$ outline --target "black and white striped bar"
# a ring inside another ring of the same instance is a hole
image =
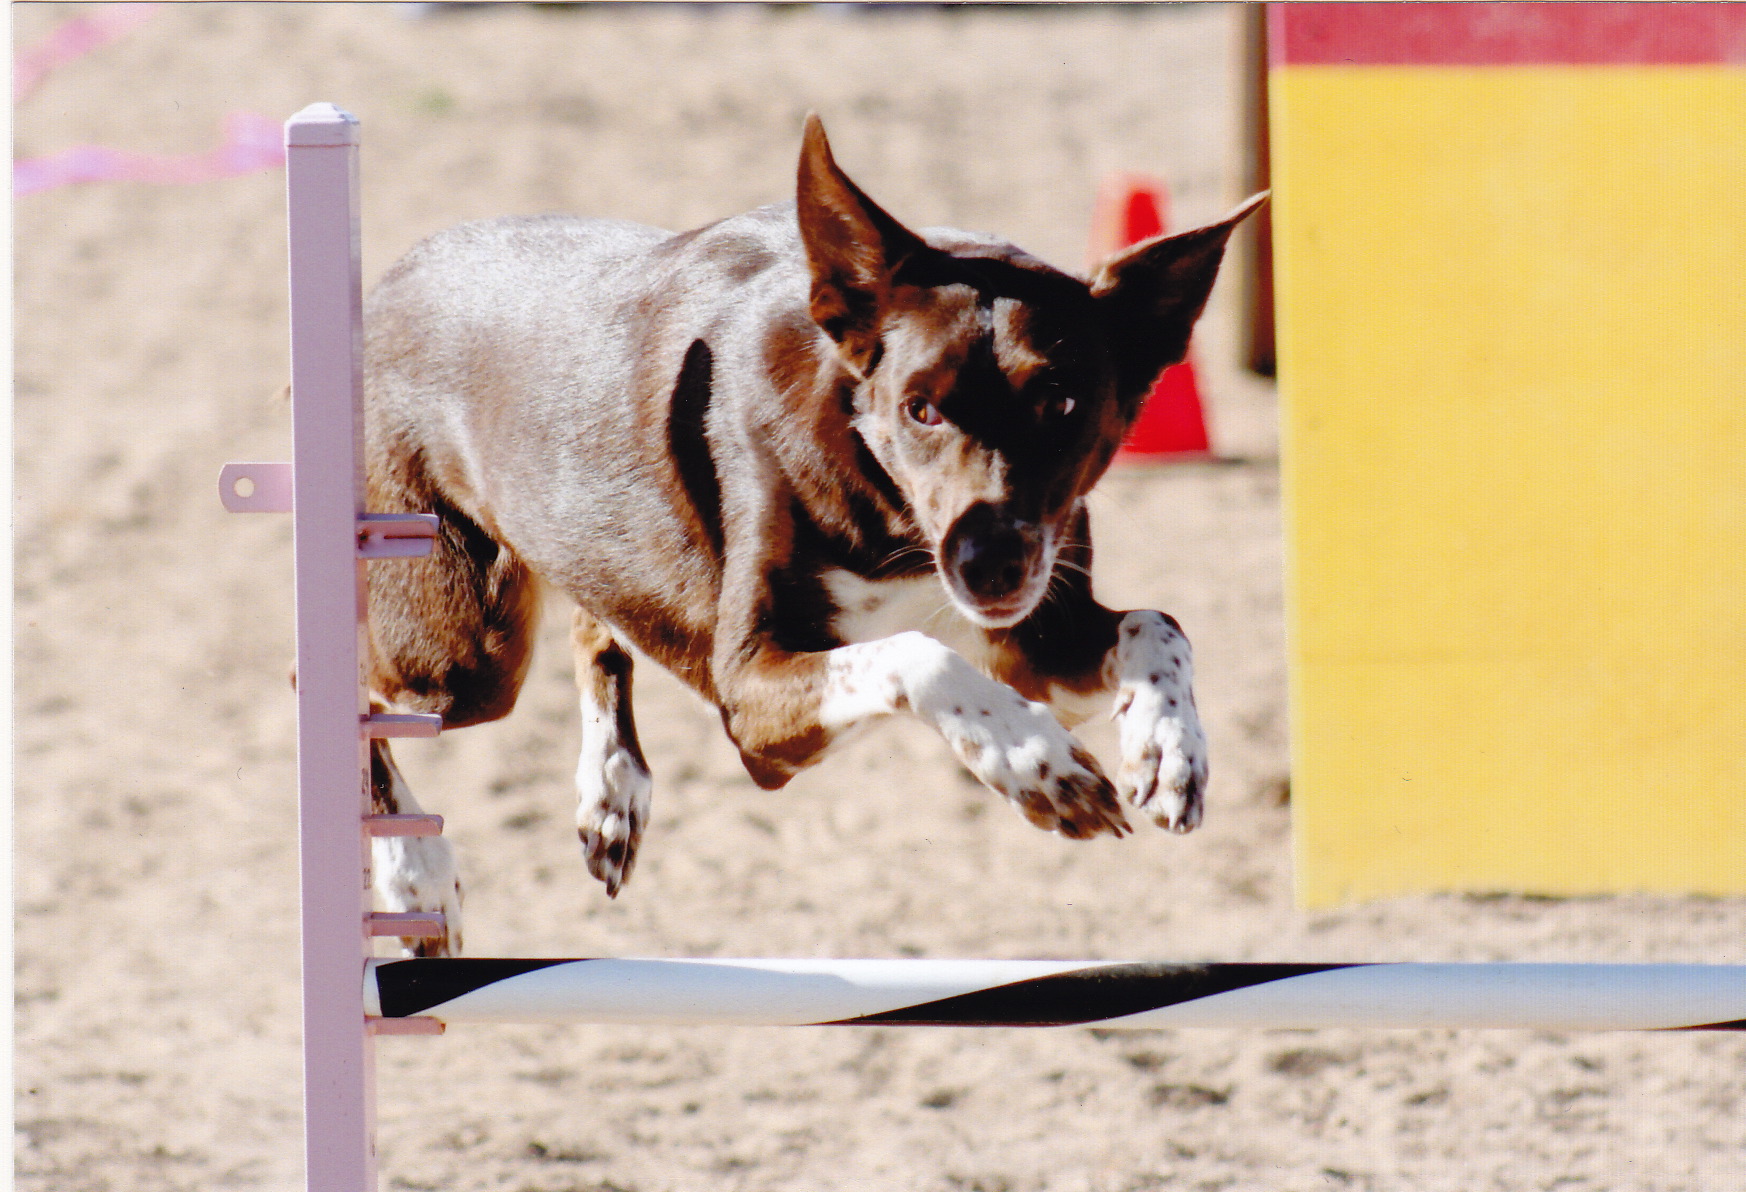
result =
[[[1562,1031],[1669,1030],[1746,1030],[1746,966],[1637,964],[1448,963],[1310,964],[1227,963],[1198,965],[1058,961],[673,959],[448,959],[371,960],[365,980],[365,1011],[374,1018],[428,1017],[447,1023],[555,1023],[720,1025],[1112,1026],[1116,1027],[1540,1029]]]

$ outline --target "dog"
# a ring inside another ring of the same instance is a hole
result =
[[[632,646],[714,705],[751,778],[778,789],[854,728],[902,712],[932,724],[967,769],[1039,827],[1076,839],[1128,832],[1124,805],[1177,833],[1199,824],[1208,763],[1192,689],[1192,651],[1178,623],[1158,611],[1110,611],[1092,597],[1086,495],[1106,470],[1160,371],[1183,358],[1233,229],[1267,197],[1258,194],[1217,224],[1123,249],[1081,280],[993,237],[948,229],[909,230],[871,199],[838,167],[816,114],[806,118],[794,200],[677,234],[625,222],[540,215],[468,223],[426,239],[388,271],[366,301],[365,412],[370,509],[439,513],[442,527],[431,557],[375,571],[369,595],[368,678],[378,708],[440,714],[447,729],[492,721],[510,712],[526,672],[543,587],[568,594],[582,719],[577,825],[588,869],[614,897],[631,874],[650,813],[651,777],[631,718]],[[459,952],[460,886],[446,841],[416,837],[375,841],[374,886],[388,909],[444,911],[448,935],[404,944],[414,956]],[[1112,705],[1122,752],[1114,784],[1064,727]],[[418,810],[383,740],[371,742],[371,800],[378,813]]]

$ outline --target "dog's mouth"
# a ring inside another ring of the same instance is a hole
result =
[[[1026,619],[1046,593],[1053,564],[1054,536],[1040,523],[1019,519],[989,503],[979,502],[966,511],[947,532],[936,554],[940,575],[953,602],[969,620],[986,628],[1008,628]]]

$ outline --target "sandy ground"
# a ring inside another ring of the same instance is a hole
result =
[[[213,486],[221,462],[288,456],[287,414],[269,398],[287,375],[281,174],[191,186],[88,185],[27,198],[16,206],[17,1109],[19,1186],[39,1192],[300,1187],[288,522],[221,513]],[[711,713],[650,667],[641,672],[640,720],[658,783],[654,821],[635,879],[615,904],[585,874],[569,824],[576,721],[559,616],[512,719],[401,751],[416,790],[449,820],[469,882],[468,940],[474,954],[1746,961],[1742,901],[1439,897],[1304,914],[1290,900],[1279,497],[1272,387],[1237,372],[1228,284],[1196,342],[1218,447],[1238,464],[1125,470],[1097,494],[1098,584],[1109,604],[1173,610],[1195,639],[1216,772],[1203,831],[1077,844],[1039,833],[957,771],[927,732],[895,722],[774,795],[744,778]],[[1328,1031],[1313,1033],[476,1027],[380,1047],[382,1187],[501,1192],[660,1192],[667,1189],[913,1189],[928,1192],[1178,1189],[1596,1189],[1717,1192],[1746,1186],[1746,1041],[1730,1036]],[[205,150],[231,108],[284,116],[313,100],[336,100],[363,116],[367,277],[428,232],[468,217],[563,208],[682,228],[786,196],[802,112],[821,110],[845,165],[901,218],[994,230],[1063,265],[1080,265],[1096,180],[1120,168],[1169,178],[1182,224],[1215,215],[1236,198],[1235,13],[1217,8],[997,12],[515,8],[409,21],[397,6],[171,6],[138,31],[57,74],[16,113],[20,157],[89,142],[158,153]],[[17,44],[31,46],[68,8],[16,7]]]

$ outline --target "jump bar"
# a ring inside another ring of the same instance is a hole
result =
[[[367,1014],[391,1019],[421,1015],[449,1023],[561,1023],[699,1025],[1116,1026],[1122,1027],[1531,1029],[1565,1031],[1670,1030],[1746,1030],[1746,966],[1647,964],[1436,963],[1328,964],[1228,963],[1198,965],[1091,961],[449,958],[369,961],[363,990]]]

